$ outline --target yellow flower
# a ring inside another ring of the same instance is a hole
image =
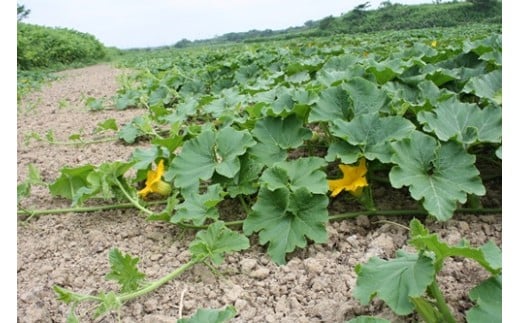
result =
[[[437,47],[437,41],[435,40],[431,42],[431,46],[433,47]]]
[[[159,160],[161,161],[158,163],[156,171],[150,170],[147,173],[147,178],[145,183],[145,187],[137,193],[144,199],[149,193],[157,193],[161,195],[166,196],[170,194],[171,190],[171,185],[161,180],[161,178],[165,172],[163,160]]]
[[[357,197],[361,196],[363,187],[368,186],[368,183],[365,176],[367,172],[366,161],[363,157],[360,161],[358,166],[351,166],[342,164],[338,166],[343,174],[343,178],[335,180],[328,180],[329,190],[332,191],[331,196],[334,197],[336,196],[344,190],[349,191],[353,195]]]

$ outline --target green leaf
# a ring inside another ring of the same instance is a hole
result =
[[[164,147],[166,152],[173,152],[179,147],[183,144],[183,136],[174,135],[173,136],[166,138],[156,138],[152,139],[151,143],[154,145]],[[169,154],[165,155],[168,156]]]
[[[420,91],[421,97],[423,98],[433,106],[437,106],[441,102],[455,96],[455,92],[451,92],[444,88],[440,89],[436,84],[429,80],[425,80],[420,82],[417,86]]]
[[[327,210],[328,198],[321,194],[313,194],[305,188],[300,188],[294,192],[290,192],[286,187],[271,191],[265,186],[261,186],[257,201],[243,224],[244,233],[249,236],[254,232],[259,232],[259,242],[263,245],[269,242],[268,253],[276,264],[285,264],[285,254],[294,251],[296,247],[304,248],[307,244],[306,237],[318,243],[324,243],[327,239],[327,233],[325,226],[328,220],[328,214]]]
[[[292,96],[294,92],[292,88],[281,87],[277,87],[275,90],[276,95],[274,99],[271,103],[271,108],[269,109],[274,116],[284,116],[292,111],[295,104],[295,101]]]
[[[482,109],[474,104],[463,103],[454,98],[448,100],[441,102],[437,108],[433,111],[429,112],[422,111],[418,113],[417,118],[424,126],[425,131],[430,132],[434,132],[440,140],[447,141],[454,137],[459,142],[467,144],[471,144],[477,142],[490,142],[497,143],[501,142],[502,131],[501,128],[501,108],[489,107]],[[468,137],[468,131],[475,132],[476,129],[476,134]]]
[[[73,168],[63,167],[60,171],[60,175],[54,182],[49,185],[49,190],[53,196],[60,196],[65,198],[71,200],[73,199],[78,190],[89,185],[89,182],[87,181],[87,177],[93,170],[94,172],[95,167],[91,165],[86,165],[78,167]]]
[[[47,184],[42,180],[40,172],[33,163],[28,163],[28,174],[26,180],[21,183],[17,184],[17,200],[20,201],[24,197],[30,196],[31,187],[34,185],[39,185],[46,186]]]
[[[148,169],[152,163],[153,164],[156,159],[162,156],[161,151],[158,146],[154,145],[146,149],[137,148],[133,151],[131,159],[134,163],[134,167],[138,170]]]
[[[491,277],[481,283],[470,291],[469,296],[472,301],[476,302],[476,305],[466,312],[466,318],[468,323],[498,323],[502,322],[502,277],[500,275],[495,277]]]
[[[331,57],[316,74],[316,80],[327,88],[337,85],[346,80],[352,79],[353,77],[362,76],[365,74],[364,68],[359,63],[360,59],[359,56],[351,53],[348,53],[343,55]]]
[[[250,149],[250,153],[258,159],[262,163],[269,166],[278,161],[282,161],[286,158],[287,154],[285,150],[298,147],[303,144],[304,140],[310,139],[313,133],[308,129],[303,127],[303,123],[299,118],[294,115],[290,115],[284,119],[280,117],[267,117],[257,122],[252,132],[253,136],[260,142]]]
[[[125,109],[129,107],[136,107],[140,98],[141,94],[139,91],[135,90],[128,90],[121,94],[119,95],[116,100],[116,109],[121,110]]]
[[[502,104],[502,74],[501,70],[496,70],[489,73],[471,78],[466,84],[461,92],[472,93],[479,97],[488,99],[494,102],[495,104],[500,105]]]
[[[414,307],[409,298],[422,296],[425,292],[427,287],[434,281],[435,274],[435,270],[431,259],[423,255],[409,254],[402,251],[398,251],[397,258],[386,261],[373,256],[365,265],[357,265],[355,269],[358,276],[353,294],[363,305],[367,305],[373,297],[377,296],[381,299],[398,315],[407,315],[413,312]]]
[[[301,72],[297,73],[296,73],[286,77],[287,82],[291,83],[295,83],[299,84],[300,83],[307,82],[310,80],[310,76],[308,72],[304,71]]]
[[[441,221],[449,220],[457,206],[457,202],[466,203],[467,194],[473,194],[481,196],[485,194],[485,189],[479,176],[479,172],[475,165],[475,157],[467,153],[458,143],[450,142],[441,144],[433,138],[420,132],[413,132],[410,138],[406,138],[401,141],[391,143],[395,153],[390,160],[396,165],[390,170],[389,177],[392,187],[397,188],[407,185],[412,197],[418,201],[422,200],[422,204],[429,213]]]
[[[381,117],[375,112],[370,114],[363,114],[355,117],[349,122],[339,119],[334,121],[331,130],[332,134],[346,141],[353,146],[357,146],[361,153],[357,152],[353,152],[355,156],[344,156],[344,154],[350,152],[348,150],[341,155],[342,159],[346,159],[351,160],[360,155],[364,156],[369,160],[377,159],[384,163],[389,163],[392,153],[390,146],[390,142],[404,138],[410,134],[415,128],[412,122],[402,117],[398,116]]]
[[[392,59],[387,59],[381,62],[371,61],[369,62],[369,66],[367,69],[367,71],[373,74],[379,84],[384,84],[404,72],[405,63],[409,68],[412,63],[411,62],[402,60],[397,58]]]
[[[216,168],[215,169],[217,173],[226,177],[231,178],[237,174],[240,168],[240,163],[238,157],[244,154],[248,148],[253,147],[256,143],[248,131],[238,131],[230,127],[227,127],[217,132],[216,137],[216,150],[215,155],[217,162]]]
[[[62,301],[66,304],[75,303],[80,302],[82,298],[81,295],[79,295],[67,289],[61,287],[57,285],[53,285],[53,289],[56,294],[57,300]]]
[[[429,232],[423,224],[418,220],[414,218],[410,222],[410,234],[412,238],[418,236],[425,236],[429,234]]]
[[[25,181],[23,182],[18,184],[17,187],[17,203],[18,203],[25,197],[29,196],[30,194],[31,189],[31,185],[29,182]]]
[[[320,93],[320,97],[315,106],[311,109],[308,120],[310,122],[324,121],[326,122],[341,119],[346,119],[352,117],[350,109],[349,95],[347,93],[341,86],[337,86],[328,88]]]
[[[203,225],[207,219],[211,219],[218,220],[219,214],[216,205],[223,200],[221,185],[216,184],[208,186],[206,194],[197,194],[193,192],[188,192],[184,197],[185,199],[183,203],[179,204],[175,207],[176,212],[170,220],[173,223],[190,222],[198,226]]]
[[[161,118],[163,120],[169,124],[184,123],[188,117],[196,114],[198,105],[198,100],[192,97],[188,97],[185,101],[178,104],[175,109],[169,114]]]
[[[426,65],[423,71],[426,75],[426,79],[433,81],[437,86],[441,86],[446,83],[459,78],[458,74],[454,70],[438,67],[434,65]]]
[[[477,262],[492,274],[498,274],[501,270],[501,251],[491,242],[483,246],[484,250],[481,248],[477,249],[466,245],[456,246],[450,246],[443,242],[439,241],[439,237],[435,234],[428,234],[413,237],[410,241],[410,243],[420,250],[425,250],[432,251],[435,255],[434,263],[435,265],[436,271],[440,271],[443,265],[444,259],[448,257],[462,257],[472,259]]]
[[[227,306],[226,308],[218,310],[214,309],[197,309],[196,313],[192,317],[188,318],[182,318],[176,321],[179,323],[222,323],[227,322],[236,316],[237,313],[235,308],[232,306]]]
[[[184,188],[195,185],[198,186],[198,180],[208,180],[214,172],[216,163],[214,149],[216,142],[214,132],[207,130],[201,133],[195,138],[188,141],[183,145],[181,153],[174,159],[171,167],[175,180],[175,186]]]
[[[115,119],[113,118],[111,118],[104,121],[98,123],[95,128],[94,133],[98,133],[109,130],[118,131],[118,127]]]
[[[258,184],[259,175],[263,167],[261,163],[256,162],[250,154],[245,154],[240,157],[240,171],[231,179],[226,178],[217,174],[212,177],[212,180],[223,185],[231,198],[234,198],[239,195],[251,195],[257,192],[259,188],[259,182]]]
[[[248,148],[256,144],[252,137],[246,130],[242,131],[238,131],[230,127],[227,127],[220,130],[216,133],[210,130],[205,130],[195,138],[188,141],[184,144],[182,151],[174,160],[172,164],[172,172],[174,173],[175,185],[182,188],[195,187],[199,185],[198,180],[208,180],[215,172],[227,178],[232,178],[240,171],[240,165],[239,156],[243,155]]]
[[[209,226],[206,230],[202,230],[197,233],[195,239],[189,244],[189,249],[194,259],[202,259],[209,257],[214,264],[217,265],[221,264],[224,258],[225,253],[244,250],[250,247],[247,237],[226,227],[224,221],[217,221]]]
[[[306,157],[295,160],[278,162],[274,164],[261,175],[260,180],[271,190],[275,190],[279,188],[288,188],[290,191],[295,192],[301,188],[306,188],[309,192],[317,194],[326,194],[328,190],[326,175],[322,168],[326,166],[326,163],[324,159],[316,157]]]
[[[502,253],[501,251],[495,243],[491,240],[487,242],[479,248],[482,251],[484,258],[491,268],[496,269],[501,269],[502,267]]]
[[[124,140],[125,142],[130,144],[134,143],[136,139],[140,136],[144,134],[142,131],[133,124],[132,123],[128,123],[122,127],[118,133],[118,138]]]
[[[67,138],[71,141],[81,141],[81,134],[77,133],[76,134],[72,134]]]
[[[325,160],[329,162],[333,162],[337,159],[340,159],[342,163],[347,164],[351,164],[357,162],[358,158],[363,157],[363,155],[359,147],[352,145],[345,141],[338,138],[337,141],[332,142],[329,146]]]
[[[366,113],[372,113],[380,111],[385,105],[388,99],[387,95],[383,90],[379,89],[376,84],[361,77],[356,77],[351,79],[344,84],[344,88],[347,92],[353,104],[353,116],[357,116]]]
[[[375,317],[367,316],[362,315],[350,320],[345,322],[346,323],[391,323],[391,321],[384,319]]]
[[[93,97],[88,97],[85,101],[85,105],[90,109],[94,111],[98,111],[103,109],[103,100],[101,99],[97,99]]]
[[[114,192],[119,192],[118,179],[128,171],[132,167],[132,163],[125,163],[117,161],[110,163],[105,163],[100,165],[86,176],[87,185],[78,189],[73,195],[72,200],[72,205],[77,205],[92,197],[96,196],[100,194],[105,200],[114,197]]]
[[[172,96],[169,89],[165,86],[161,86],[156,89],[152,91],[149,97],[149,104],[150,106],[154,106],[158,104],[168,104],[172,100]]]
[[[139,257],[133,258],[129,255],[126,255],[116,248],[112,248],[109,252],[110,272],[104,277],[108,280],[115,280],[120,284],[122,293],[134,291],[138,289],[145,277],[145,274],[140,272],[137,267],[137,263],[139,262]]]

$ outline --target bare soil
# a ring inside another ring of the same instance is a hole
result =
[[[218,269],[220,274],[215,276],[206,266],[198,266],[152,293],[125,304],[120,314],[121,322],[174,322],[181,316],[190,316],[200,307],[215,308],[233,304],[239,312],[232,322],[343,322],[359,315],[374,315],[396,322],[416,321],[418,317],[396,317],[380,300],[363,307],[352,295],[356,280],[355,265],[376,256],[388,259],[400,248],[411,249],[407,244],[408,233],[404,228],[384,221],[393,221],[407,226],[411,218],[407,215],[388,218],[362,216],[355,219],[328,223],[329,241],[325,244],[312,244],[289,255],[287,265],[275,265],[253,235],[250,250],[229,255]],[[17,236],[17,322],[65,322],[69,306],[57,300],[52,287],[57,285],[82,293],[96,293],[115,289],[115,284],[103,278],[109,270],[108,253],[113,246],[140,258],[139,267],[151,280],[157,279],[189,260],[188,246],[196,232],[182,231],[167,223],[145,221],[143,215],[133,209],[98,212],[46,215],[26,221],[19,217]],[[98,123],[114,117],[120,126],[144,112],[139,109],[90,111],[85,105],[84,97],[111,98],[118,88],[116,76],[125,72],[108,65],[98,65],[60,73],[60,78],[25,98],[18,106],[18,183],[26,179],[28,164],[32,163],[39,169],[44,180],[49,183],[55,180],[63,166],[74,166],[128,159],[137,146],[116,141],[78,147],[28,139],[34,132],[44,138],[47,131],[52,130],[57,141],[67,141],[71,134],[82,132],[88,139]],[[444,241],[454,244],[466,237],[474,247],[491,240],[502,246],[502,214],[478,215],[463,214],[443,223],[423,219],[429,230],[438,233]],[[464,259],[450,259],[438,277],[439,283],[459,321],[464,322],[464,312],[473,305],[466,294],[488,275],[477,263]],[[71,206],[69,201],[51,197],[46,188],[34,187],[31,196],[21,201],[21,207],[31,209],[51,209]],[[396,190],[382,186],[375,189],[375,198],[381,208],[409,208],[411,203],[406,190]],[[485,207],[501,207],[501,180],[485,182],[488,192],[483,201]],[[352,211],[351,203],[340,195],[331,204],[331,211]],[[83,322],[92,322],[89,305],[78,307]],[[116,313],[103,317],[97,322],[118,322]]]

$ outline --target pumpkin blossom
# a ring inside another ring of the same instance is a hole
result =
[[[364,187],[369,186],[365,176],[367,172],[366,161],[363,157],[360,161],[358,166],[354,166],[342,164],[338,165],[340,169],[343,174],[342,178],[334,180],[327,180],[330,192],[332,192],[330,196],[335,197],[344,190],[349,191],[353,195],[357,197],[361,196]]]
[[[153,193],[157,193],[163,196],[169,195],[171,191],[171,185],[161,179],[165,171],[164,166],[164,161],[160,160],[157,166],[156,171],[150,170],[147,173],[147,177],[144,188],[137,193],[144,199],[148,194]]]
[[[431,42],[431,46],[435,48],[436,46],[437,48],[437,42],[438,41],[434,40]]]

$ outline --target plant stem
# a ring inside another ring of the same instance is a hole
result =
[[[107,138],[97,139],[86,141],[64,141],[66,142],[55,141],[49,142],[49,144],[56,145],[70,145],[83,146],[91,144],[95,144],[99,143],[110,142],[119,140],[119,138],[115,137],[111,137]]]
[[[120,295],[119,299],[122,303],[141,296],[153,291],[184,272],[196,264],[204,261],[205,257],[203,258],[193,259],[168,274],[153,282],[152,282],[145,287],[141,289],[128,293]]]
[[[374,216],[379,215],[388,216],[419,215],[426,215],[430,214],[427,211],[419,209],[407,209],[403,210],[386,210],[364,211],[348,212],[340,214],[329,216],[329,221],[339,220],[358,217],[359,215]],[[473,213],[480,214],[499,213],[503,212],[501,208],[463,208],[461,209],[457,209],[453,212],[458,213]]]
[[[428,286],[428,290],[433,297],[435,298],[437,305],[437,307],[444,319],[444,322],[451,323],[456,323],[456,321],[453,316],[445,300],[443,295],[438,286],[435,280]]]
[[[245,201],[243,196],[242,195],[238,195],[239,200],[247,215],[248,214],[252,211],[251,210],[250,208]]]
[[[125,189],[119,180],[116,179],[115,181],[120,189],[130,202],[138,209],[142,211],[148,215],[149,216],[154,215],[155,213],[144,207],[135,199],[132,197],[130,195]]]
[[[54,209],[30,210],[24,209],[16,211],[18,215],[24,215],[35,216],[52,214],[69,213],[75,213],[92,212],[108,210],[113,209],[126,209],[133,208],[136,206],[132,203],[121,203],[115,204],[96,206],[80,207],[62,208]],[[163,204],[166,202],[164,201],[149,202],[148,204],[153,205],[158,205]]]

